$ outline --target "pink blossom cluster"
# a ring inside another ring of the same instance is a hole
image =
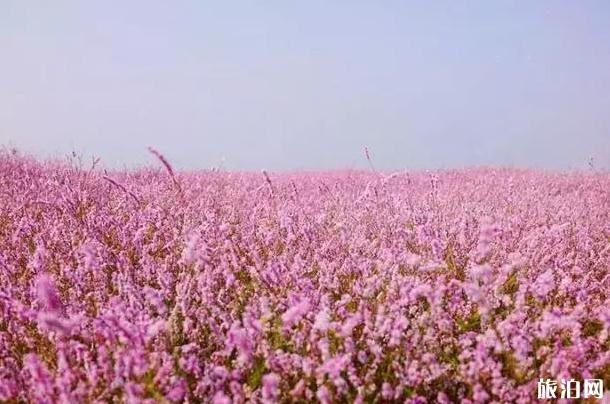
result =
[[[216,171],[186,172],[173,170],[165,158],[159,168],[108,172],[81,164],[47,161],[3,153],[0,160],[0,402],[211,402],[215,403],[274,402],[467,402],[535,402],[538,379],[603,379],[610,388],[610,175],[606,172],[552,172],[510,169],[473,169],[403,173],[359,172],[240,173]]]

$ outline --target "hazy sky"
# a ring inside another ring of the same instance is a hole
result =
[[[584,166],[591,155],[598,166],[610,167],[610,1],[234,1],[52,1],[0,0],[0,143],[43,155],[62,155],[75,150],[85,155],[96,154],[110,167],[154,162],[145,146],[155,146],[180,168],[208,168],[222,163],[229,169],[275,169],[365,167],[362,147],[368,145],[376,165],[384,169],[455,167],[488,164],[560,168]]]

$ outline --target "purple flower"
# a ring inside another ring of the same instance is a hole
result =
[[[320,402],[322,404],[328,404],[332,402],[331,397],[331,395],[327,387],[323,385],[323,386],[319,387],[317,391],[316,396]]]
[[[324,309],[318,313],[315,318],[315,323],[314,321],[313,329],[318,330],[323,333],[327,331],[329,327],[329,314],[327,309]]]
[[[243,363],[249,360],[253,351],[252,342],[246,330],[239,325],[238,323],[234,323],[229,331],[227,335],[226,345],[229,350],[233,349],[237,350],[239,356],[239,360]]]
[[[335,172],[256,173],[240,172],[177,172],[154,150],[164,169],[102,170],[0,153],[0,376],[0,402],[96,402],[121,398],[124,402],[151,403],[156,400],[229,403],[297,401],[361,403],[372,397],[383,401],[426,402],[531,402],[539,377],[594,378],[603,373],[610,360],[606,345],[610,333],[609,264],[610,207],[607,202],[610,174],[603,172],[552,172],[506,169],[466,169],[431,173]],[[432,382],[454,379],[456,385]]]
[[[275,402],[279,396],[279,392],[278,388],[280,383],[280,377],[274,373],[263,375],[262,380],[262,397],[264,402]]]
[[[53,279],[47,274],[42,274],[38,276],[36,283],[37,297],[42,306],[45,311],[56,313],[63,312],[63,305]]]
[[[282,321],[285,327],[290,327],[302,319],[302,317],[308,313],[310,308],[310,304],[307,300],[303,300],[288,309],[282,316]]]
[[[217,391],[213,397],[212,402],[214,404],[232,404],[232,400],[222,391]]]

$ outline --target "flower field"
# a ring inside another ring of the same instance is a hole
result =
[[[352,402],[533,402],[538,379],[603,379],[605,389],[610,388],[610,178],[609,172],[555,172],[508,169],[471,169],[431,172],[380,173],[372,171],[268,173],[237,173],[217,171],[176,172],[158,152],[158,165],[146,169],[107,172],[91,164],[37,160],[4,152],[0,160],[0,401],[15,402]]]

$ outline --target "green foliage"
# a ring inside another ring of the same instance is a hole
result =
[[[519,286],[518,275],[516,271],[511,273],[500,289],[500,293],[504,294],[511,295],[515,294],[519,289]]]
[[[461,333],[468,332],[481,332],[481,317],[479,312],[475,311],[468,317],[464,319],[458,319],[457,324],[458,324],[458,328]]]
[[[247,377],[247,384],[250,388],[253,391],[257,389],[261,386],[263,376],[266,372],[266,365],[265,360],[262,356],[256,355],[253,360],[253,364]]]
[[[587,319],[583,322],[582,326],[582,330],[583,336],[588,337],[594,337],[596,336],[602,331],[603,327],[603,323],[597,319]]]

